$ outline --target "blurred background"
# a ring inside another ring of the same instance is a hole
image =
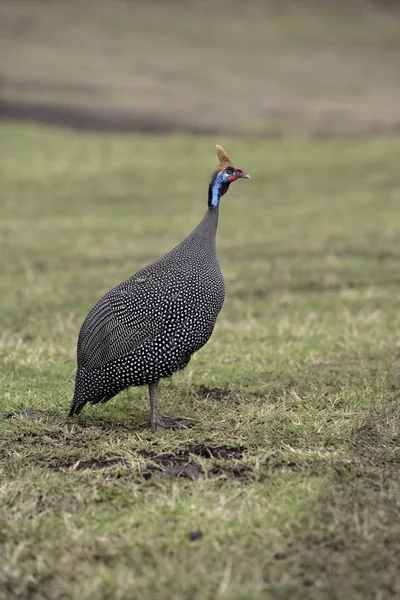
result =
[[[357,0],[253,0],[248,2],[231,0],[131,0],[69,0],[3,0],[0,4],[0,112],[3,120],[25,120],[93,130],[160,132],[179,131],[202,133],[220,132],[256,136],[309,135],[313,136],[386,135],[400,132],[400,5],[399,1]]]

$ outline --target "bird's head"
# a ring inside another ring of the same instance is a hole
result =
[[[250,175],[241,169],[234,167],[233,163],[225,151],[221,146],[217,145],[216,149],[220,162],[210,181],[208,199],[208,205],[210,209],[215,208],[218,206],[220,198],[227,192],[231,183],[241,178],[250,179]]]

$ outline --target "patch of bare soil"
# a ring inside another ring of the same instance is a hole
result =
[[[232,460],[240,460],[243,455],[243,447],[232,447],[223,446],[213,447],[199,444],[183,448],[174,453],[167,453],[148,457],[151,459],[142,472],[142,476],[146,479],[150,479],[154,474],[166,478],[173,478],[177,477],[195,480],[206,477],[208,478],[223,477],[229,479],[245,481],[250,479],[250,468],[247,464],[230,462]],[[215,463],[209,468],[196,461],[197,456],[204,459],[217,459],[222,462]]]
[[[177,477],[195,480],[206,477],[210,478],[221,477],[234,480],[249,481],[251,468],[244,462],[234,462],[242,459],[244,447],[210,446],[198,444],[179,449],[175,452],[159,454],[154,454],[147,452],[137,453],[147,461],[141,472],[141,476],[146,480],[156,476],[169,479]],[[54,471],[60,471],[71,470],[75,471],[88,470],[93,471],[111,469],[117,465],[128,466],[125,459],[105,456],[104,457],[84,460],[62,460],[52,459],[47,466]],[[210,468],[199,462],[199,458],[213,461]]]

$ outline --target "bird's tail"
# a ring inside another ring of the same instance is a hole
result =
[[[76,376],[74,396],[71,404],[69,412],[69,416],[78,415],[82,410],[86,404],[88,400],[86,391],[85,380],[84,375],[80,369],[78,369]]]

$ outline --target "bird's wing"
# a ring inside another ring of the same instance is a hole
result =
[[[164,315],[168,305],[165,301],[168,294],[166,287],[166,277],[136,276],[107,293],[91,310],[83,323],[78,340],[78,360],[79,366],[87,370],[99,368],[114,360],[130,353],[143,344],[153,339],[162,326]]]

